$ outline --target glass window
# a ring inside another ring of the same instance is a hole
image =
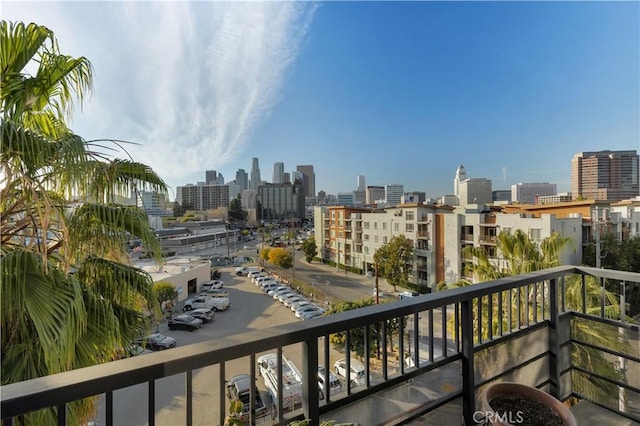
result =
[[[405,226],[405,232],[413,232],[414,230],[414,224],[412,223],[406,223]]]
[[[387,230],[387,224],[388,223],[384,222],[382,224],[382,230]]]
[[[413,221],[414,219],[414,212],[412,211],[406,211],[405,218],[409,221]]]
[[[370,229],[369,227],[370,225],[368,221],[365,221],[363,224],[364,229]]]

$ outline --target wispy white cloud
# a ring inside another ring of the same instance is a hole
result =
[[[71,54],[87,56],[95,66],[96,91],[84,112],[77,111],[72,127],[86,138],[113,138],[130,140],[143,144],[128,150],[135,159],[148,163],[173,185],[195,181],[207,169],[219,169],[231,162],[245,149],[256,125],[267,117],[278,101],[288,72],[294,63],[317,6],[307,2],[122,2],[102,3],[46,2],[36,4],[10,3],[11,14],[4,19],[32,21],[49,26],[58,36],[62,50]]]

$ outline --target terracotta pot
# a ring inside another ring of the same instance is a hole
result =
[[[517,383],[509,382],[502,382],[489,385],[483,393],[481,401],[484,411],[488,413],[495,413],[489,402],[495,397],[504,394],[517,394],[525,398],[539,402],[550,408],[553,411],[561,418],[566,426],[578,426],[577,420],[570,409],[566,407],[563,403],[549,394],[534,387]],[[501,418],[494,416],[489,423],[498,426],[510,426],[520,424],[526,424],[526,419],[523,421],[513,414],[510,418],[508,415]]]

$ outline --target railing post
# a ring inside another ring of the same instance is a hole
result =
[[[303,410],[305,418],[310,420],[309,425],[314,426],[319,425],[320,421],[319,404],[319,391],[317,375],[318,375],[318,344],[316,338],[311,340],[305,340],[302,345],[302,372],[303,382],[302,386],[303,398]],[[326,388],[330,388],[327,381]],[[327,370],[330,367],[326,366]]]
[[[474,425],[475,399],[474,354],[474,341],[473,324],[472,299],[468,299],[461,302],[461,327],[462,359],[462,388],[463,410],[463,415],[465,426]]]
[[[560,348],[558,331],[559,319],[558,292],[558,282],[556,278],[554,278],[549,281],[549,302],[550,314],[548,339],[549,349],[549,393],[556,398],[560,395],[559,385],[560,381],[559,376],[559,364]]]

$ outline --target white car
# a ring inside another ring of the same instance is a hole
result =
[[[212,280],[210,281],[204,282],[202,285],[201,291],[204,291],[212,289],[219,289],[223,288],[224,284],[224,282],[220,280]]]
[[[285,298],[282,302],[286,307],[290,307],[292,303],[293,303],[305,300],[303,296],[299,295],[295,294],[297,295],[290,296]]]
[[[299,308],[310,306],[316,306],[314,303],[306,299],[304,299],[301,301],[292,303],[290,306],[291,310],[294,311],[298,309]]]
[[[366,382],[366,375],[365,366],[359,361],[355,359],[351,358],[350,361],[350,374],[347,374],[346,367],[346,359],[342,358],[335,362],[334,366],[334,370],[337,375],[346,379],[348,376],[351,382],[351,386],[363,386]]]
[[[298,294],[291,290],[288,292],[283,292],[276,298],[282,303],[284,303],[284,300],[291,297],[298,296]]]
[[[273,294],[273,298],[277,300],[278,300],[281,295],[288,294],[295,294],[292,292],[294,291],[289,288],[285,286],[285,287],[281,289],[274,292]]]
[[[324,311],[322,308],[315,306],[306,306],[301,308],[300,308],[295,311],[295,316],[298,318],[302,318],[303,315],[310,312],[318,312],[323,315]]]
[[[313,311],[311,311],[301,314],[299,319],[304,320],[302,321],[309,320],[315,318],[320,317],[324,315],[321,311],[315,310]]]
[[[283,285],[279,285],[275,287],[268,290],[267,293],[270,296],[272,296],[277,292],[282,290],[289,289],[287,286]]]

